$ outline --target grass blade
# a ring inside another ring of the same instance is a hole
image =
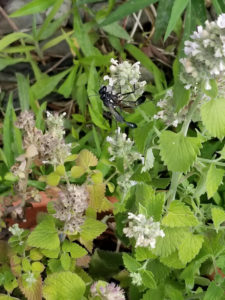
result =
[[[14,144],[13,129],[14,125],[13,122],[13,113],[12,96],[12,92],[9,97],[8,103],[7,107],[3,124],[3,150],[5,157],[6,157],[8,166],[11,167],[14,163],[13,142]]]
[[[23,75],[19,73],[16,73],[16,75],[18,86],[18,90],[20,105],[22,111],[30,110],[29,109],[29,80]]]

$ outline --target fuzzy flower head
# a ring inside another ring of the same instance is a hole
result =
[[[24,229],[20,228],[19,228],[18,224],[16,224],[12,225],[10,228],[9,226],[9,230],[12,234],[12,235],[20,237],[24,231]]]
[[[54,207],[57,212],[53,215],[57,218],[65,222],[65,228],[71,232],[71,233],[80,231],[80,227],[85,221],[84,213],[88,206],[88,200],[89,196],[87,190],[85,186],[71,185],[66,189],[60,192],[58,201],[54,203]]]
[[[210,79],[216,79],[224,75],[225,69],[225,14],[221,14],[217,19],[218,20],[212,22],[206,21],[204,27],[198,26],[196,31],[191,35],[191,39],[185,42],[185,46],[184,50],[186,57],[180,60],[183,65],[184,69],[181,75],[181,80],[187,85],[191,84],[193,87],[196,83],[205,82],[205,89],[211,89],[210,83]]]
[[[173,90],[170,89],[169,91],[168,89],[164,96],[160,101],[158,101],[157,105],[160,109],[157,114],[154,115],[154,119],[159,120],[157,119],[161,119],[167,126],[170,126],[177,127],[179,123],[183,122],[188,111],[188,109],[189,108],[185,107],[178,112],[179,113],[174,112],[173,94]]]
[[[118,286],[114,283],[108,283],[103,281],[100,281],[93,283],[90,290],[91,294],[91,299],[95,299],[95,296],[97,299],[106,300],[125,300],[124,291]]]
[[[160,228],[160,223],[158,222],[154,222],[152,216],[148,219],[142,214],[135,215],[135,214],[129,212],[128,214],[129,224],[128,222],[128,227],[124,228],[123,231],[128,238],[134,238],[136,241],[135,247],[148,247],[155,248],[156,244],[156,238],[160,236],[163,237],[165,236],[164,232]]]
[[[108,81],[108,90],[112,91],[112,93],[117,94],[119,93],[122,94],[133,92],[135,93],[132,93],[126,97],[126,101],[134,101],[143,94],[144,90],[144,87],[146,83],[145,81],[140,81],[141,74],[140,71],[140,62],[137,62],[132,65],[127,61],[120,63],[119,64],[117,60],[111,59],[110,74],[111,76],[106,75],[104,78],[105,81]]]
[[[111,155],[111,156],[110,160],[113,161],[117,158],[123,158],[124,165],[124,169],[127,169],[134,161],[138,160],[142,160],[142,155],[134,150],[134,143],[129,137],[128,139],[126,134],[121,132],[120,128],[119,126],[113,137],[107,137],[106,139],[108,143],[110,143],[108,150]]]

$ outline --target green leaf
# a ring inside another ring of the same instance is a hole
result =
[[[175,112],[177,112],[186,105],[187,105],[190,99],[190,90],[185,89],[184,85],[178,80],[177,80],[173,88],[174,96],[173,95],[173,100],[175,108]]]
[[[85,222],[84,223],[81,227],[81,232],[80,234],[82,239],[86,240],[87,241],[91,241],[96,238],[106,230],[107,226],[107,225],[101,222],[91,218],[86,218]]]
[[[27,62],[27,60],[23,58],[0,58],[0,71],[1,71],[8,66],[23,62]]]
[[[201,107],[201,115],[202,121],[204,125],[208,131],[211,136],[221,139],[225,136],[225,117],[224,119],[225,111],[225,98],[215,98],[217,99],[213,99],[208,102],[204,103]]]
[[[60,256],[60,261],[62,266],[65,271],[68,271],[70,269],[71,263],[71,259],[69,254],[67,253],[62,253],[61,258]]]
[[[33,271],[34,273],[37,272],[39,274],[43,272],[45,268],[45,267],[42,263],[38,262],[33,262],[31,266],[32,273]]]
[[[50,173],[48,176],[47,174],[47,179],[46,181],[48,185],[53,186],[57,186],[60,180],[60,175],[58,173],[54,172]]]
[[[98,162],[98,161],[95,155],[91,152],[86,149],[83,149],[79,154],[79,155],[76,160],[77,165],[81,167],[85,170],[86,170],[90,167],[96,166]]]
[[[45,256],[49,258],[58,258],[60,250],[60,248],[58,248],[50,250],[46,249],[41,249],[41,253]]]
[[[29,81],[23,74],[17,73],[16,72],[16,76],[18,85],[18,90],[20,105],[22,111],[30,110],[29,109]]]
[[[218,15],[222,14],[223,12],[224,10],[225,12],[225,7],[223,11],[221,4],[219,2],[221,1],[217,0],[212,0],[212,3],[215,10]]]
[[[178,251],[177,251],[173,252],[173,253],[166,257],[162,257],[160,258],[160,262],[164,264],[166,266],[173,269],[181,269],[185,268],[185,266],[186,264],[181,262],[178,255]]]
[[[124,265],[129,272],[137,272],[140,267],[141,269],[141,264],[134,259],[133,257],[126,253],[123,253],[123,261]]]
[[[145,293],[141,299],[142,300],[151,300],[149,299],[160,300],[165,299],[164,294],[164,287],[160,286],[158,288],[153,290],[149,290]]]
[[[225,212],[222,208],[218,207],[215,207],[211,208],[212,219],[214,224],[214,226],[217,232],[218,232],[218,230],[220,226],[224,221],[225,223]]]
[[[32,37],[27,34],[20,32],[13,32],[15,33],[8,34],[0,40],[0,51],[1,51],[9,45],[14,42],[22,38],[27,38],[32,39],[30,38]]]
[[[141,269],[140,274],[142,278],[142,282],[144,286],[151,289],[155,289],[156,288],[156,284],[153,273],[151,271],[147,270],[142,270]]]
[[[204,300],[220,300],[224,299],[224,289],[216,285],[217,284],[213,281],[212,281],[209,286],[207,290],[203,299]]]
[[[82,247],[76,243],[71,242],[67,240],[66,239],[63,243],[62,248],[62,250],[66,252],[70,252],[72,258],[79,258],[84,256],[88,254],[88,252]]]
[[[201,143],[200,139],[196,137],[186,137],[181,133],[175,133],[171,131],[163,131],[160,136],[160,153],[163,160],[167,166],[169,170],[176,172],[187,172],[195,161],[199,152],[200,154]]]
[[[208,198],[214,197],[213,196],[217,191],[219,186],[222,182],[225,172],[223,169],[215,168],[217,167],[213,164],[211,164],[209,169],[207,173],[206,182],[206,186],[207,194]]]
[[[100,25],[100,26],[104,26],[115,22],[116,21],[123,19],[124,17],[136,12],[156,2],[158,0],[137,0],[139,1],[133,0],[128,0],[127,2],[121,5],[106,18]]]
[[[55,172],[59,175],[62,176],[64,176],[66,172],[65,167],[64,165],[58,165],[56,168]]]
[[[71,96],[72,89],[73,89],[76,76],[78,68],[78,65],[75,65],[72,69],[70,73],[67,77],[66,79],[60,87],[59,86],[58,93],[62,94],[65,98],[69,98],[70,94]]]
[[[48,216],[46,216],[42,222],[36,226],[29,236],[27,242],[29,246],[45,249],[52,250],[58,248],[60,244],[57,230],[56,230],[54,221],[52,217]]]
[[[163,207],[165,202],[165,193],[157,193],[155,197],[150,200],[152,201],[149,201],[149,206],[150,214],[156,222],[161,220],[161,216],[163,211]]]
[[[142,247],[138,247],[136,248],[135,249],[135,257],[137,261],[142,261],[146,260],[150,258],[153,259],[157,257],[152,253],[151,248]]]
[[[13,297],[6,295],[0,294],[0,300],[21,300],[18,298]]]
[[[158,237],[157,239],[156,248],[152,249],[152,251],[155,255],[163,257],[169,256],[171,254],[176,251],[182,241],[184,235],[187,231],[187,229],[181,228],[164,228],[163,230],[165,234],[166,235],[162,238],[163,237]]]
[[[203,236],[199,235],[195,235],[191,233],[187,233],[183,238],[181,243],[178,248],[179,259],[185,264],[189,262],[194,259],[194,258],[199,252],[202,246],[204,240]]]
[[[79,178],[85,173],[85,169],[83,167],[79,166],[73,166],[71,169],[71,176],[74,178]]]
[[[168,24],[164,39],[164,42],[167,39],[170,34],[174,29],[178,21],[186,7],[189,1],[190,0],[175,0],[173,6],[169,22],[169,24]]]
[[[127,40],[130,40],[130,36],[124,28],[123,30],[123,26],[122,28],[117,22],[110,24],[102,27],[103,30],[108,33],[116,37]]]
[[[14,12],[9,16],[12,17],[19,17],[32,14],[35,14],[43,11],[54,4],[55,0],[33,0],[15,12]]]
[[[197,219],[194,215],[190,208],[180,201],[176,200],[170,204],[168,211],[168,213],[162,220],[162,225],[164,225],[170,227],[180,227],[197,226],[199,223]]]
[[[50,77],[45,74],[31,87],[31,92],[34,98],[37,99],[41,99],[52,92],[60,81],[62,79],[69,73],[71,69],[67,69],[67,70]]]
[[[81,278],[77,275],[74,273],[67,271],[69,272],[61,272],[52,274],[47,277],[44,283],[43,294],[46,300],[60,300],[64,299],[69,300],[81,300],[84,294],[85,290],[85,284]]]
[[[14,161],[14,155],[12,146],[14,142],[13,133],[14,124],[13,123],[13,111],[12,98],[12,94],[10,94],[9,98],[5,115],[3,125],[3,151],[5,156],[7,160],[7,164],[10,168],[13,165]]]

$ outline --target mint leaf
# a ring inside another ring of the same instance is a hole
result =
[[[195,235],[191,233],[186,233],[182,241],[178,248],[178,252],[180,260],[185,264],[191,261],[199,252],[202,246],[204,240],[203,236],[199,235]]]
[[[57,230],[55,227],[54,219],[50,216],[45,216],[44,220],[39,224],[34,229],[29,236],[27,242],[29,246],[45,249],[51,250],[55,249],[59,247],[60,243]]]
[[[186,137],[181,133],[175,133],[171,131],[163,131],[160,136],[160,154],[164,162],[167,166],[169,171],[180,172],[187,172],[196,160],[198,154],[200,153],[201,143],[200,139],[196,137]]]
[[[86,218],[85,222],[84,223],[81,227],[81,232],[80,234],[81,238],[87,241],[91,241],[96,238],[105,231],[107,227],[106,224],[103,223],[92,218]]]
[[[169,208],[168,210],[168,214],[164,217],[161,224],[169,227],[180,227],[197,226],[199,222],[190,209],[190,208],[180,201],[176,200],[171,203]]]
[[[141,264],[134,259],[133,257],[126,253],[123,253],[123,259],[124,265],[129,272],[136,272],[140,267],[141,269]]]
[[[219,186],[222,182],[223,177],[225,173],[225,172],[223,169],[215,168],[217,167],[213,164],[211,164],[209,169],[207,173],[206,182],[206,187],[208,198],[214,197],[213,196],[217,191]]]
[[[221,208],[217,207],[213,207],[211,210],[213,223],[214,223],[215,228],[217,231],[217,233],[220,226],[225,220],[225,211]]]

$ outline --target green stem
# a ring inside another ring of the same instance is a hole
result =
[[[212,163],[216,164],[216,165],[225,167],[225,163],[219,162],[217,161],[219,160],[213,160],[201,158],[198,158],[198,160],[203,162],[211,164]]]

